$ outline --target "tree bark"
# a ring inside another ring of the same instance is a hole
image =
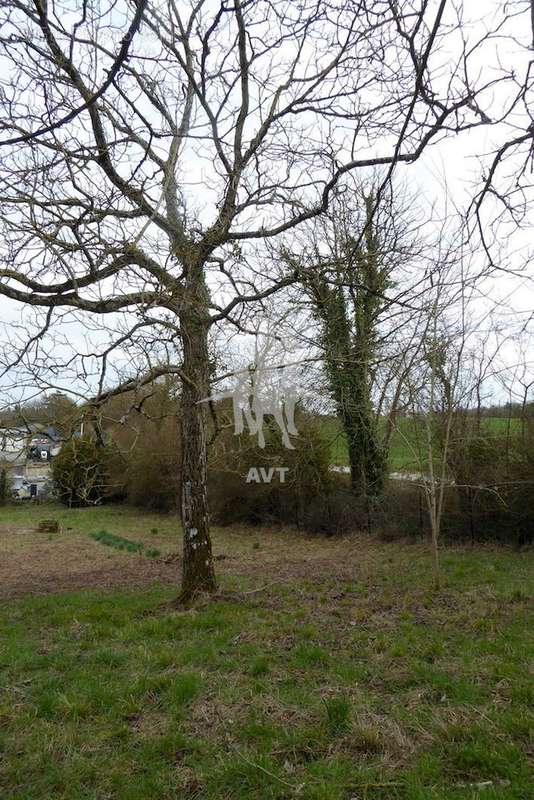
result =
[[[183,530],[183,572],[181,593],[178,602],[187,602],[200,592],[213,592],[217,587],[213,563],[207,491],[207,431],[206,406],[204,402],[210,393],[207,310],[207,291],[202,277],[198,276],[194,285],[189,287],[188,296],[180,305],[179,315],[183,352],[183,371],[185,378],[183,384],[181,400],[181,449],[182,453],[181,476],[181,515]]]
[[[347,441],[351,478],[351,488],[356,495],[376,497],[382,493],[386,469],[386,459],[385,450],[380,444],[378,428],[369,399],[370,389],[366,384],[364,375],[358,375],[358,369],[352,370],[346,382],[351,397],[337,397],[338,414],[341,419]]]

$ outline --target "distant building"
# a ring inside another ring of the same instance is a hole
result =
[[[51,483],[51,460],[59,453],[62,443],[62,437],[52,425],[46,428],[32,423],[25,427],[10,427],[0,428],[0,461],[7,469],[13,485],[14,490],[19,497],[34,497],[44,493]]]
[[[61,448],[62,440],[55,428],[51,426],[43,430],[38,430],[29,435],[27,457],[34,461],[50,461],[54,456],[58,454]]]

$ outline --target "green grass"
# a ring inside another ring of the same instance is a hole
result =
[[[174,516],[147,512],[140,510],[134,512],[132,508],[125,505],[106,505],[87,508],[69,508],[58,503],[46,503],[39,505],[24,502],[0,507],[0,525],[36,525],[40,519],[56,519],[64,531],[73,530],[88,534],[96,529],[104,529],[119,535],[139,531],[161,536],[176,536],[177,526]]]
[[[392,471],[420,472],[425,470],[425,466],[427,459],[425,452],[426,440],[426,434],[422,424],[411,418],[405,417],[399,417],[392,437],[390,451],[389,466]],[[325,417],[323,423],[323,432],[330,442],[332,463],[345,466],[349,464],[346,440],[339,421],[334,417]],[[509,424],[512,431],[518,427],[519,419],[512,419],[487,417],[482,419],[482,429],[493,435],[505,434]],[[381,420],[381,426],[385,426],[385,420]]]
[[[143,542],[133,541],[109,532],[105,530],[101,530],[96,532],[92,532],[88,535],[96,541],[119,550],[124,550],[128,552],[135,552],[146,555],[148,557],[154,558],[160,556],[160,551],[155,548],[147,548]]]
[[[173,612],[166,602],[176,593],[162,586],[104,594],[88,592],[4,601],[0,613],[0,797],[6,800],[415,800],[522,800],[534,797],[528,759],[531,752],[533,684],[526,665],[533,654],[531,599],[533,583],[531,554],[492,549],[445,551],[443,559],[444,589],[432,592],[429,556],[418,547],[368,543],[374,557],[348,581],[336,578],[336,562],[329,571],[275,583],[258,573],[225,573],[222,586],[232,593],[182,613]],[[78,526],[117,523],[116,509],[69,512]],[[126,533],[139,524],[139,515],[124,508],[122,530]],[[292,541],[288,532],[280,558],[291,557]],[[161,516],[157,524],[161,536],[170,521]],[[149,542],[153,526],[141,519]],[[309,547],[328,547],[317,537]],[[1,510],[0,523],[14,512]]]
[[[390,450],[389,464],[391,471],[421,471],[425,462],[424,449],[424,429],[413,420],[409,418],[399,418],[392,438]],[[346,439],[338,420],[333,417],[326,417],[323,423],[323,431],[331,447],[332,463],[345,466],[349,464]]]
[[[41,519],[54,519],[60,523],[61,533],[49,535],[54,540],[72,534],[81,534],[90,536],[96,532],[103,531],[119,538],[142,543],[146,555],[148,549],[163,552],[175,549],[180,540],[181,532],[177,518],[173,515],[146,512],[140,509],[135,510],[125,505],[110,505],[70,509],[58,503],[45,503],[40,506],[25,502],[0,508],[0,524],[7,526],[31,528],[35,529]]]

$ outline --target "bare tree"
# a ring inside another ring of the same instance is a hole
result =
[[[430,527],[433,561],[434,583],[436,589],[440,587],[440,541],[447,491],[453,486],[459,488],[456,482],[461,472],[460,466],[456,461],[463,442],[471,433],[467,428],[466,410],[473,408],[472,422],[475,429],[477,422],[477,404],[480,400],[484,379],[495,355],[480,349],[480,338],[474,339],[474,331],[481,329],[484,315],[475,314],[476,280],[469,275],[467,254],[453,247],[448,250],[442,249],[430,277],[429,295],[431,300],[421,327],[421,346],[408,378],[410,399],[409,406],[416,429],[415,441],[406,441],[420,472],[415,476],[424,493]]]
[[[514,257],[502,258],[502,240],[513,233],[531,227],[533,202],[532,162],[534,149],[534,73],[533,64],[534,42],[534,0],[520,0],[515,3],[497,3],[493,10],[497,30],[503,43],[502,58],[508,58],[515,64],[507,91],[499,95],[489,122],[496,127],[493,136],[488,137],[487,152],[480,156],[481,165],[477,188],[469,205],[467,216],[471,235],[477,234],[489,264],[495,269],[522,272],[530,263],[530,252],[522,265],[518,259],[517,247],[510,248]]]
[[[210,395],[209,331],[226,323],[240,326],[244,307],[295,281],[294,271],[272,278],[256,265],[246,267],[247,241],[278,237],[326,210],[332,192],[342,174],[379,165],[394,166],[415,162],[434,139],[484,123],[482,107],[491,88],[508,75],[475,78],[469,74],[477,45],[465,42],[457,58],[446,58],[447,41],[459,31],[443,0],[439,4],[342,0],[275,0],[222,2],[149,0],[143,12],[141,26],[111,84],[99,95],[104,70],[123,31],[127,5],[124,1],[104,11],[80,1],[74,23],[72,4],[8,1],[2,3],[2,53],[9,67],[1,98],[7,120],[3,125],[4,139],[23,143],[4,148],[0,176],[3,203],[0,293],[14,301],[44,310],[37,329],[28,334],[11,366],[34,356],[56,323],[85,314],[110,316],[109,328],[118,314],[124,314],[123,330],[100,353],[102,369],[95,402],[170,372],[182,381],[180,414],[182,443],[181,506],[184,540],[182,599],[216,588],[208,524],[206,404],[199,402]],[[144,341],[145,372],[133,371],[115,387],[105,384],[112,353]],[[157,348],[164,339],[175,356],[170,364],[155,363],[149,340]],[[41,120],[48,129],[30,137]],[[47,125],[52,113],[62,126]]]
[[[120,43],[119,49],[110,66],[106,71],[106,76],[100,87],[79,105],[55,120],[53,111],[48,105],[45,110],[37,108],[35,117],[24,117],[24,126],[35,119],[36,129],[26,130],[7,139],[0,139],[0,146],[10,146],[28,142],[45,134],[49,134],[75,119],[81,113],[99,100],[113,83],[116,77],[127,60],[131,43],[140,26],[143,14],[147,5],[147,0],[137,0],[133,17]],[[78,28],[86,22],[87,7],[84,3],[80,18],[73,26],[71,36],[73,37],[69,46],[71,57],[75,42],[74,38]],[[33,0],[33,6],[36,14],[46,19],[46,4],[37,0]],[[6,130],[13,134],[15,120],[12,118],[0,121],[0,130]],[[12,113],[9,94],[5,93],[2,98],[6,103],[6,110]],[[43,125],[43,119],[40,115],[43,111],[49,121]]]

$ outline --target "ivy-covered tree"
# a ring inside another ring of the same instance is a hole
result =
[[[378,233],[373,222],[374,197],[370,195],[365,197],[366,219],[364,235],[360,244],[353,235],[342,236],[338,254],[326,264],[319,262],[316,269],[305,270],[304,284],[313,301],[315,315],[320,325],[325,368],[331,390],[347,441],[352,487],[357,494],[378,495],[382,489],[386,467],[386,453],[381,443],[377,417],[372,403],[373,363],[377,350],[377,323],[384,306],[384,293],[389,286],[388,266],[381,254]]]
[[[353,492],[357,495],[374,497],[381,493],[386,475],[390,426],[386,425],[384,435],[381,429],[377,377],[378,366],[384,357],[384,339],[388,326],[385,322],[402,307],[401,293],[395,286],[393,274],[408,255],[415,257],[418,249],[408,214],[391,195],[386,198],[375,192],[355,191],[338,195],[329,214],[310,231],[297,254],[284,252],[284,258],[297,266],[304,297],[318,326],[318,341],[329,390],[346,439]],[[400,365],[392,382],[398,386],[391,401],[391,410],[395,409],[402,381],[402,369]]]

